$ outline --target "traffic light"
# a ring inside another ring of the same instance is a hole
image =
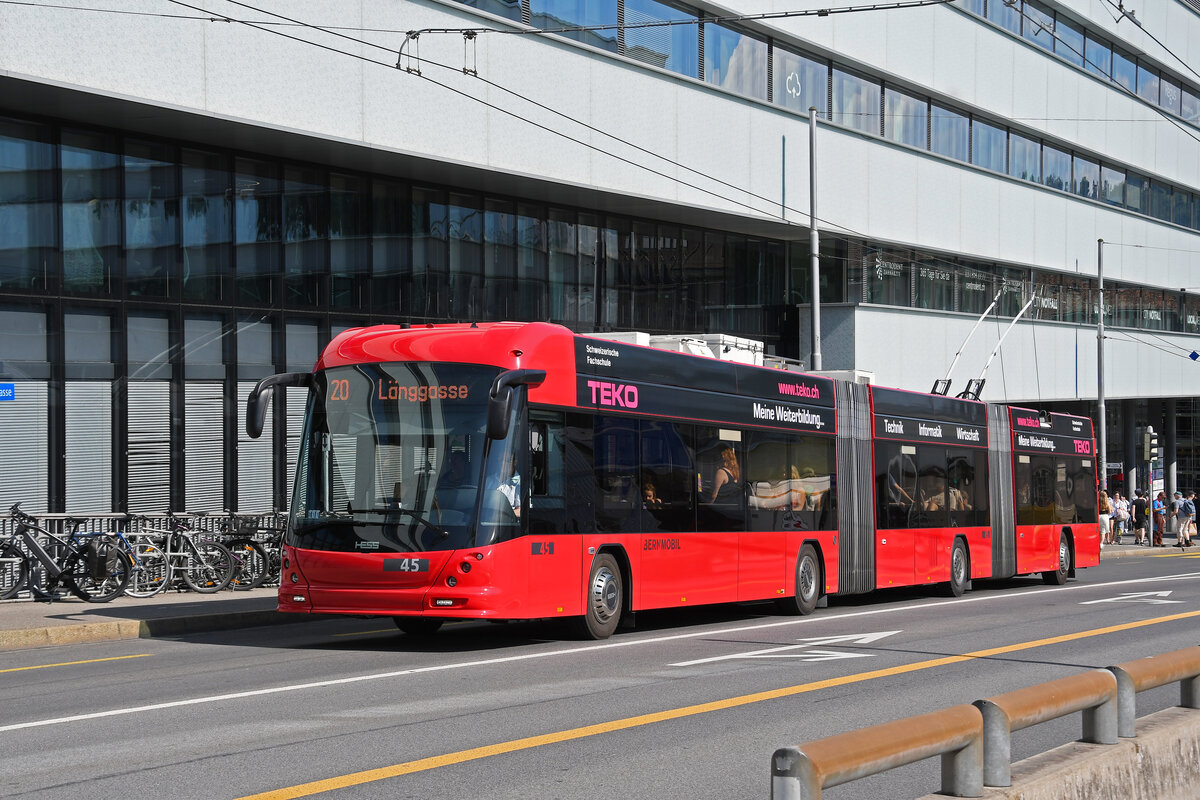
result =
[[[1160,449],[1157,434],[1151,426],[1147,426],[1144,430],[1143,437],[1143,460],[1149,462],[1158,460],[1160,456]]]

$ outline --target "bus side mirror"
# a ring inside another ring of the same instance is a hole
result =
[[[272,392],[270,390],[277,386],[312,387],[314,383],[314,374],[309,372],[283,373],[270,376],[259,381],[251,391],[247,402],[246,431],[249,437],[256,439],[260,437],[264,426],[266,413]]]
[[[513,390],[511,386],[504,386],[498,392],[491,395],[489,400],[487,416],[487,435],[489,439],[498,440],[503,439],[507,436],[512,405]]]
[[[544,381],[547,373],[543,370],[517,369],[502,373],[494,380],[489,393],[486,432],[489,439],[498,440],[507,437],[513,402],[513,387],[521,385],[538,385]]]

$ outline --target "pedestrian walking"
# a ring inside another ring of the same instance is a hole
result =
[[[1181,491],[1175,491],[1170,506],[1170,514],[1174,524],[1177,540],[1175,544],[1176,547],[1182,547],[1185,535],[1184,530],[1187,517],[1184,511],[1184,506],[1185,502]]]
[[[1101,490],[1099,494],[1099,503],[1098,507],[1101,544],[1102,548],[1111,543],[1111,524],[1112,504],[1106,491]]]
[[[1160,491],[1153,501],[1152,510],[1153,527],[1152,534],[1152,546],[1159,547],[1163,547],[1163,535],[1166,520],[1165,513],[1166,505],[1167,501],[1165,491]]]
[[[1130,517],[1128,500],[1118,492],[1114,492],[1113,499],[1113,532],[1110,543],[1117,544],[1121,544],[1121,538],[1128,523]]]

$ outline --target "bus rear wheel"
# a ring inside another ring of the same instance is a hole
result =
[[[1066,534],[1060,533],[1058,552],[1058,565],[1056,570],[1050,570],[1042,573],[1043,581],[1050,585],[1062,585],[1066,583],[1071,568],[1072,556]]]
[[[443,624],[444,620],[433,618],[397,616],[392,618],[398,629],[409,636],[418,637],[429,637],[438,631]]]
[[[795,596],[778,600],[777,605],[783,613],[795,615],[808,615],[816,609],[821,594],[822,580],[822,568],[815,549],[810,544],[804,544],[800,550],[797,561],[795,580]]]
[[[950,564],[950,580],[945,586],[946,596],[959,597],[964,593],[969,577],[969,561],[965,545],[961,539],[955,539],[952,549]]]
[[[601,553],[593,561],[588,580],[584,615],[576,621],[576,629],[581,637],[600,640],[608,638],[617,629],[623,609],[623,590],[621,572],[616,560],[611,554]]]

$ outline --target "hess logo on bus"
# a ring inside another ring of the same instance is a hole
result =
[[[592,380],[588,380],[587,384],[591,391],[591,400],[593,404],[612,407],[637,408],[639,400],[637,387],[630,385]]]

